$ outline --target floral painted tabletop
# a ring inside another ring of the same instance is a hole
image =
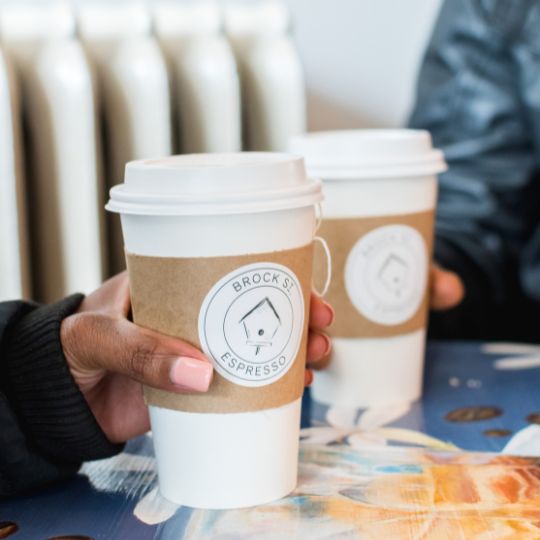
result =
[[[440,343],[429,344],[424,396],[421,401],[359,411],[329,408],[311,400],[308,392],[304,397],[298,489],[290,496],[270,504],[249,509],[222,511],[206,511],[177,507],[159,496],[151,434],[130,442],[123,453],[113,458],[85,464],[77,478],[38,494],[0,504],[0,537],[17,540],[74,539],[184,540],[377,539],[532,539],[540,539],[540,346],[512,344]]]

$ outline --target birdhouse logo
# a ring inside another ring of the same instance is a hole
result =
[[[271,384],[285,375],[297,358],[304,329],[304,299],[301,285],[296,275],[284,265],[262,262],[244,266],[224,277],[215,284],[207,295],[201,307],[199,318],[199,336],[204,351],[213,359],[215,367],[219,374],[236,384],[253,387]]]
[[[413,317],[420,307],[425,294],[427,284],[428,254],[426,242],[420,233],[411,226],[400,224],[391,224],[373,229],[358,240],[349,254],[345,266],[345,287],[351,302],[361,315],[378,324],[390,326],[404,323]]]
[[[246,336],[246,343],[255,348],[255,355],[258,355],[262,347],[271,347],[273,340],[281,325],[281,320],[269,297],[266,297],[262,300],[243,316],[240,322],[243,326]]]
[[[379,273],[379,278],[382,284],[386,287],[389,292],[398,298],[405,292],[409,275],[409,267],[406,261],[394,253],[390,253],[384,262]]]

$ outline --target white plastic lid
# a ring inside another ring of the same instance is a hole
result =
[[[316,132],[294,137],[290,140],[289,151],[304,156],[308,173],[326,180],[404,177],[430,175],[444,172],[447,168],[443,153],[439,150],[433,148],[430,132],[419,130],[395,129],[368,129],[362,130]]]
[[[319,181],[307,177],[303,158],[287,154],[264,152],[241,152],[214,154],[188,154],[155,159],[132,161],[126,165],[125,183],[112,188],[106,209],[116,213],[143,215],[214,215],[252,213],[313,206],[322,200],[322,187]]]

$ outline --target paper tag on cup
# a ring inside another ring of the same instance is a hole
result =
[[[222,377],[240,386],[255,387],[268,385],[282,378],[292,366],[299,349],[304,325],[304,301],[301,283],[293,271],[281,264],[261,262],[243,266],[226,275],[214,285],[205,298],[199,314],[199,336],[203,351],[214,360],[215,368]]]
[[[208,392],[204,394],[178,394],[145,387],[145,400],[151,405],[183,411],[227,413],[252,411],[278,407],[299,399],[303,393],[313,249],[313,244],[298,248],[268,253],[222,257],[186,258],[150,257],[127,253],[127,257],[134,320],[137,324],[184,340],[203,350],[213,360],[215,368],[214,378]]]
[[[345,288],[352,303],[361,314],[372,322],[387,326],[402,324],[409,320],[418,310],[425,295],[428,273],[428,247],[422,235],[410,225],[392,224],[377,227],[360,238],[352,248],[347,258],[344,271]]]
[[[334,337],[354,338],[371,337],[386,337],[409,333],[424,327],[426,323],[428,302],[427,290],[432,243],[434,219],[434,211],[419,213],[363,218],[325,219],[318,234],[327,241],[332,255],[333,277],[326,299],[333,305],[336,315],[335,320],[329,332]],[[314,269],[315,283],[321,280],[325,270],[322,254],[316,252]]]

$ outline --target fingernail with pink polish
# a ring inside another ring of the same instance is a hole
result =
[[[189,357],[179,357],[173,364],[170,373],[170,380],[176,386],[189,391],[206,392],[209,388],[213,375],[213,367],[211,363]]]
[[[329,326],[334,322],[335,316],[335,311],[333,307],[329,303],[325,302],[324,301],[325,306],[327,309],[329,313],[328,312],[329,322],[326,324]]]
[[[321,334],[322,336],[325,340],[325,353],[324,351],[323,357],[329,356],[328,355],[331,353],[332,349],[332,342],[329,336],[325,334]]]

